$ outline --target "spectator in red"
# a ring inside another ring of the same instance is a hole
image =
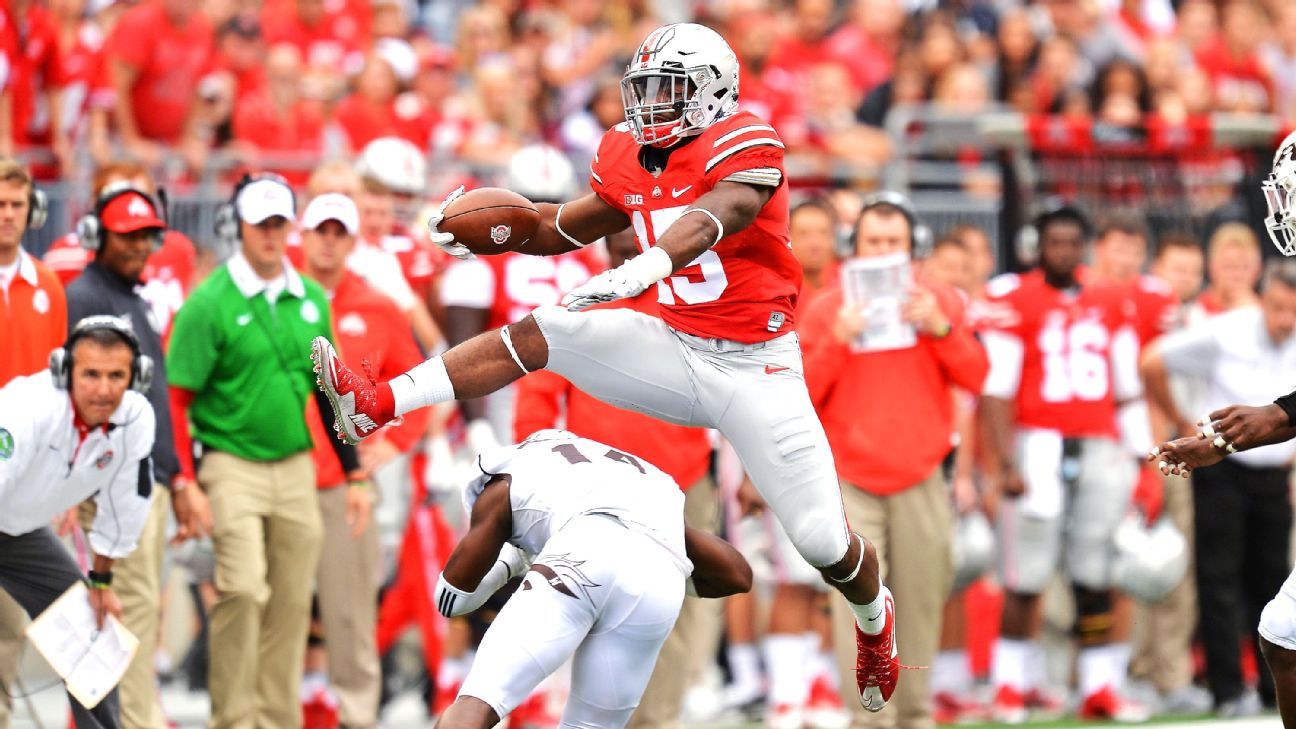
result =
[[[41,160],[33,169],[34,176],[41,178],[56,178],[60,169],[71,170],[72,151],[61,116],[63,110],[62,95],[64,72],[59,22],[49,10],[34,0],[13,0],[9,5],[11,22],[1,30],[14,38],[19,52],[15,59],[12,89],[12,133],[16,149],[33,148],[37,150],[47,149],[55,155],[53,159]]]
[[[455,62],[453,51],[445,46],[429,43],[416,48],[417,70],[407,91],[398,96],[394,105],[395,128],[396,134],[422,149],[429,149],[433,144],[433,137],[443,118],[443,107],[455,92]]]
[[[369,54],[360,73],[355,80],[354,91],[343,98],[334,111],[332,122],[340,129],[350,152],[357,153],[375,139],[396,134],[397,126],[394,110],[394,104],[400,89],[400,83],[395,70],[387,59],[377,52]]]
[[[278,0],[265,3],[260,17],[267,44],[289,43],[297,47],[307,67],[326,69],[336,74],[352,71],[359,66],[364,50],[369,44],[370,10],[368,0],[347,0],[333,5],[322,0]]]
[[[1216,3],[1212,0],[1185,0],[1178,9],[1177,37],[1190,54],[1196,54],[1217,38],[1219,15]]]
[[[1221,111],[1267,113],[1274,109],[1274,84],[1259,55],[1259,43],[1265,28],[1261,10],[1250,0],[1231,0],[1223,7],[1220,36],[1199,49],[1196,54],[1197,63],[1211,78],[1214,88],[1216,109]]]
[[[778,37],[779,20],[772,12],[760,10],[746,13],[732,19],[728,36],[739,59],[742,77],[739,105],[770,122],[786,143],[805,137],[804,121],[798,113],[793,77],[786,70],[768,67],[769,56]]]
[[[222,24],[217,35],[218,47],[216,65],[222,76],[223,93],[231,100],[234,115],[242,103],[265,91],[266,83],[266,45],[262,36],[260,23],[254,14],[237,14]]]
[[[861,351],[855,343],[867,324],[858,304],[847,302],[840,287],[824,294],[814,303],[801,331],[806,345],[805,370],[808,389],[823,422],[844,484],[842,496],[848,521],[863,532],[877,548],[886,579],[906,594],[895,603],[907,616],[897,620],[907,661],[929,666],[937,651],[942,609],[953,579],[951,552],[952,514],[942,463],[951,450],[950,435],[954,427],[953,386],[979,392],[989,367],[986,353],[963,321],[964,307],[953,287],[920,280],[912,289],[902,315],[916,330],[916,344],[900,349]],[[880,197],[867,201],[854,230],[854,255],[864,257],[912,253],[913,219],[898,198]],[[893,697],[898,721],[903,726],[931,726],[931,709],[926,672],[905,677]],[[840,666],[844,669],[847,659],[840,638],[849,618],[846,604],[837,598],[833,603]],[[904,411],[911,416],[879,428],[890,413]]]
[[[836,59],[847,61],[857,91],[865,93],[890,78],[895,57],[899,54],[906,17],[904,8],[898,0],[855,0],[848,20],[828,38],[829,53]]]
[[[264,91],[244,100],[236,109],[232,127],[233,138],[247,165],[279,172],[294,185],[304,185],[309,177],[307,162],[321,156],[324,143],[324,122],[315,105],[301,99],[300,88],[302,66],[300,52],[293,45],[281,44],[272,48],[264,62],[266,85]],[[277,159],[283,161],[277,165],[272,162]]]
[[[92,108],[111,109],[112,97],[104,92],[109,85],[103,71],[103,48],[105,40],[104,29],[86,17],[86,2],[82,0],[54,0],[49,7],[59,26],[59,39],[63,86],[62,95],[62,108],[59,122],[66,139],[80,139],[87,126],[88,117]],[[64,177],[70,176],[69,167],[64,162]]]
[[[197,4],[187,0],[148,0],[128,10],[121,18],[108,42],[107,51],[116,97],[114,121],[125,150],[151,167],[162,159],[165,147],[181,147],[190,166],[201,169],[206,154],[206,141],[200,137],[199,126],[201,98],[199,93],[200,83],[212,72],[215,56],[213,29]]]
[[[797,309],[797,320],[802,321],[820,294],[833,289],[838,285],[838,235],[836,210],[827,202],[817,198],[811,198],[792,207],[789,216],[789,234],[793,253],[802,267],[803,277],[802,287]]]
[[[778,69],[791,77],[792,88],[801,85],[813,67],[832,59],[828,52],[827,39],[833,23],[833,2],[829,0],[796,0],[792,9],[792,26],[787,33],[778,38],[770,51],[769,66],[773,69]]]

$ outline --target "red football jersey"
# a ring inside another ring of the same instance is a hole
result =
[[[629,215],[641,249],[646,250],[688,209],[689,205],[731,174],[751,170],[776,170],[782,178],[774,194],[748,228],[730,233],[688,265],[657,284],[662,319],[673,328],[693,335],[752,343],[771,339],[794,329],[794,315],[801,283],[801,269],[790,248],[788,192],[783,163],[783,143],[770,125],[750,112],[741,111],[719,121],[671,152],[665,169],[655,176],[639,163],[640,148],[624,122],[605,132],[591,167],[591,188],[607,203]]]
[[[1016,423],[1021,426],[1056,430],[1069,437],[1116,436],[1116,403],[1139,395],[1134,306],[1124,290],[1116,287],[1095,287],[1064,291],[1048,286],[1039,270],[1020,275],[1007,274],[993,278],[987,286],[987,315],[983,321],[985,342],[992,366],[984,390],[985,394],[1015,401]]]
[[[1140,348],[1145,347],[1154,339],[1179,327],[1181,316],[1181,307],[1169,284],[1158,278],[1146,275],[1141,275],[1124,286],[1124,295],[1128,296],[1134,307],[1135,328],[1139,340]]]
[[[493,329],[517,322],[540,306],[557,304],[564,293],[587,281],[593,273],[574,252],[555,257],[524,255],[513,251],[497,255],[482,256],[466,261],[456,261],[446,271],[441,282],[441,301],[443,305],[489,310],[486,329]]]
[[[404,275],[411,288],[421,300],[427,301],[431,291],[434,277],[436,273],[433,256],[428,243],[421,242],[413,238],[405,226],[397,224],[390,234],[382,237],[378,246],[396,257]]]

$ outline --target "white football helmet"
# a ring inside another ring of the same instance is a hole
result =
[[[1113,586],[1143,602],[1154,602],[1163,598],[1178,585],[1185,575],[1189,563],[1185,538],[1168,518],[1162,517],[1152,527],[1147,526],[1144,518],[1139,513],[1131,513],[1122,520],[1115,533],[1114,540],[1116,555],[1112,568]]]
[[[984,513],[978,510],[974,510],[958,518],[952,543],[954,574],[952,592],[958,593],[990,570],[994,564],[996,552],[996,539],[993,529]]]
[[[534,202],[561,203],[576,196],[577,182],[574,169],[570,161],[560,150],[547,145],[537,144],[524,147],[513,154],[508,162],[505,187],[524,196]]]
[[[1284,256],[1296,256],[1296,132],[1292,132],[1283,140],[1274,156],[1271,172],[1261,184],[1268,205],[1269,215],[1265,220],[1266,228],[1273,243]]]
[[[419,148],[407,140],[397,137],[384,137],[375,140],[366,145],[357,159],[355,167],[359,175],[377,182],[395,193],[421,197],[425,191],[427,180],[426,158]]]
[[[718,33],[702,25],[690,23],[679,23],[660,27],[649,34],[635,53],[622,79],[621,88],[626,118],[631,132],[638,144],[662,147],[670,146],[678,139],[699,134],[714,122],[737,110],[739,75],[738,61],[732,49]]]

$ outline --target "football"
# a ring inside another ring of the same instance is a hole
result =
[[[456,242],[481,255],[490,255],[516,250],[535,235],[540,219],[538,209],[522,195],[505,189],[488,187],[471,190],[452,202],[446,209],[437,230],[453,234]]]

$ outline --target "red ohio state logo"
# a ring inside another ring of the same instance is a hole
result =
[[[502,245],[506,243],[511,236],[511,227],[506,225],[498,225],[490,228],[490,236],[493,242],[497,245]]]

